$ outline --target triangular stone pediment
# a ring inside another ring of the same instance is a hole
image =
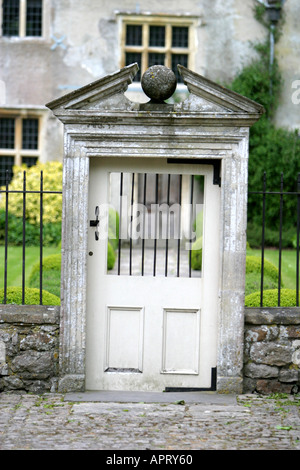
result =
[[[73,111],[90,111],[94,110],[99,112],[104,111],[137,111],[145,109],[144,105],[140,105],[129,100],[124,94],[133,80],[139,68],[136,62],[116,72],[80,88],[57,99],[45,105],[55,113],[61,114],[63,110],[70,112]],[[185,101],[174,105],[174,111],[177,112],[197,114],[230,114],[233,118],[235,114],[247,116],[248,114],[258,116],[264,113],[263,106],[218,84],[178,64],[178,69],[189,92],[189,96]],[[164,111],[168,112],[167,108],[162,104],[158,109],[157,107],[152,111]]]
[[[191,101],[194,101],[194,106],[198,102],[200,108],[208,110],[225,110],[233,112],[256,113],[261,114],[265,112],[263,106],[214,82],[178,64],[178,69],[191,95],[200,98],[200,100],[194,100],[193,97]]]
[[[118,108],[129,107],[130,109],[130,101],[124,95],[133,79],[139,69],[138,65],[136,63],[125,67],[119,71],[102,78],[63,96],[45,105],[54,111],[56,109],[74,110],[87,109],[95,109],[103,107],[105,110],[105,102],[110,101],[110,107],[113,108],[114,106]]]

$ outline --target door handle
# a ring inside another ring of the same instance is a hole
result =
[[[95,211],[95,218],[94,220],[90,220],[90,227],[96,227],[95,236],[95,240],[97,240],[99,239],[99,235],[98,226],[100,221],[99,220],[99,208],[100,207],[96,206]]]

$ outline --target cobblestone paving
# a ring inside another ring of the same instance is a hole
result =
[[[129,450],[140,451],[148,449],[157,451],[222,450],[300,450],[300,397],[289,396],[284,399],[246,395],[237,396],[234,404],[176,403],[136,403],[70,402],[64,401],[64,396],[59,394],[33,395],[24,395],[0,393],[0,450]]]

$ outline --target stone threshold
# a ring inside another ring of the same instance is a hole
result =
[[[175,403],[179,404],[190,403],[209,404],[232,405],[237,404],[236,395],[232,394],[219,394],[215,392],[152,392],[118,391],[86,391],[84,392],[70,392],[65,394],[64,401],[75,402],[108,402],[131,403]]]

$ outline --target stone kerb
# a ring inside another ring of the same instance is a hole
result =
[[[54,392],[57,388],[58,373],[59,325],[60,307],[54,306],[31,306],[9,305],[0,305],[0,391],[30,392],[35,393]]]

